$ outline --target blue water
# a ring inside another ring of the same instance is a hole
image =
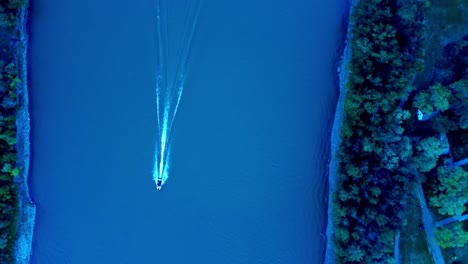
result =
[[[157,45],[156,82],[156,104],[157,126],[155,153],[153,172],[153,179],[156,185],[156,189],[160,190],[162,186],[167,180],[169,176],[170,160],[171,156],[170,153],[172,140],[172,128],[179,108],[185,85],[187,74],[187,67],[192,48],[192,43],[196,30],[203,2],[202,0],[183,0],[177,3],[177,7],[185,5],[184,19],[179,19],[185,21],[181,27],[176,27],[177,23],[171,23],[170,19],[172,14],[171,5],[163,0],[156,0],[156,27]],[[178,32],[179,38],[172,37],[171,32]],[[173,50],[176,56],[170,56]]]
[[[133,263],[322,263],[324,243],[322,235],[326,221],[326,182],[330,129],[337,95],[335,61],[342,32],[341,22],[344,5],[339,1],[297,0],[291,1],[241,0],[235,1],[205,0],[188,62],[184,93],[172,131],[170,179],[159,192],[154,189],[153,170],[157,129],[155,81],[157,50],[155,24],[155,1],[33,0],[31,10],[30,86],[32,129],[32,154],[30,182],[33,199],[38,207],[32,259],[33,264]],[[184,16],[183,0],[171,5],[170,23],[180,26]]]

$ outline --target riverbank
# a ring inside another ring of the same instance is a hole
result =
[[[343,54],[339,68],[337,69],[339,77],[339,96],[336,107],[335,114],[331,136],[331,157],[329,167],[329,179],[328,202],[328,220],[326,230],[326,236],[327,240],[325,258],[325,264],[331,264],[335,263],[335,255],[334,253],[335,249],[333,243],[333,195],[336,190],[336,183],[338,167],[336,156],[338,150],[341,142],[341,129],[344,111],[344,101],[346,94],[346,86],[348,78],[348,67],[351,57],[351,38],[352,24],[350,20],[353,7],[354,7],[359,0],[351,0],[349,6],[347,14],[347,19],[348,19],[345,44]]]
[[[17,142],[16,146],[18,154],[17,166],[21,169],[19,174],[15,179],[15,183],[17,184],[18,204],[17,234],[14,251],[15,263],[20,264],[26,264],[30,262],[30,258],[32,245],[36,208],[29,195],[28,179],[30,154],[30,124],[29,109],[28,86],[27,56],[28,46],[28,37],[27,28],[28,10],[26,6],[19,10],[17,27],[19,34],[19,39],[14,48],[15,53],[14,56],[16,65],[19,65],[19,76],[22,81],[17,87],[17,95],[19,107],[16,120],[17,130]]]

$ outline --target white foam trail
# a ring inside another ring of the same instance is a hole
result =
[[[157,3],[157,21],[158,55],[156,89],[156,97],[157,119],[158,131],[153,172],[153,179],[156,183],[158,179],[162,179],[163,185],[169,177],[170,146],[171,132],[176,115],[178,111],[183,92],[186,75],[187,63],[192,45],[191,45],[201,8],[201,4],[202,0],[188,0],[189,4],[187,8],[186,23],[182,37],[182,48],[178,56],[174,77],[172,82],[168,82],[169,79],[167,65],[167,49],[169,49],[167,35],[167,22],[165,11],[165,7],[167,10],[167,3],[163,4],[158,0]],[[175,96],[175,105],[173,100]]]
[[[190,28],[188,35],[188,39],[186,40],[185,47],[181,54],[181,59],[179,63],[175,78],[179,78],[173,83],[178,89],[177,96],[177,100],[172,120],[171,119],[170,129],[172,129],[173,122],[177,113],[180,102],[182,95],[185,82],[187,63],[191,49],[192,45],[191,45],[200,13],[201,9],[201,0],[197,1],[193,1],[195,8],[194,15],[193,19],[188,18],[188,21]],[[191,24],[190,21],[194,21]]]

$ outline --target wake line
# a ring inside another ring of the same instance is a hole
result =
[[[163,4],[161,0],[157,0],[157,23],[158,55],[156,79],[157,136],[153,170],[153,180],[155,181],[158,191],[169,177],[171,131],[178,111],[185,83],[187,67],[187,63],[191,49],[191,45],[200,13],[202,0],[188,0],[189,4],[186,13],[185,25],[182,37],[182,47],[177,56],[175,74],[171,79],[168,70],[167,55],[169,47],[167,34],[168,30],[167,19],[167,0]],[[167,81],[172,79],[172,83]]]
[[[188,59],[191,48],[191,44],[198,20],[199,14],[200,14],[201,6],[200,2],[199,0],[198,6],[194,7],[196,8],[195,13],[189,34],[186,47],[183,52],[182,55],[182,63],[178,66],[178,70],[176,74],[176,79],[178,75],[179,77],[179,83],[175,83],[178,87],[178,94],[175,109],[172,120],[170,125],[170,129],[172,129],[173,121],[174,123],[175,116],[177,113],[180,102],[182,95],[185,81],[186,69]]]

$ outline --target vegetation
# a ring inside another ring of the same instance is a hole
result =
[[[436,182],[430,185],[430,191],[429,202],[431,206],[437,208],[439,214],[444,215],[461,215],[465,209],[464,203],[468,201],[468,173],[460,167],[450,167],[442,166],[437,169]]]
[[[405,230],[406,220],[403,212],[408,212],[412,206],[410,194],[416,185],[424,182],[431,206],[437,209],[438,213],[450,215],[461,214],[468,199],[468,173],[461,167],[453,167],[446,134],[466,133],[468,125],[468,37],[444,43],[443,59],[435,59],[425,55],[425,48],[433,44],[431,32],[425,31],[425,13],[430,2],[421,0],[361,0],[354,9],[351,20],[354,27],[352,31],[352,56],[349,65],[349,77],[345,102],[345,116],[342,128],[342,143],[338,154],[339,164],[339,176],[338,191],[334,195],[334,215],[336,255],[338,263],[393,263],[395,231]],[[437,230],[437,240],[443,247],[450,244],[446,240],[448,233],[461,231],[457,225]],[[453,243],[460,246],[464,245],[465,234],[461,232]],[[418,121],[415,117],[418,109],[424,113],[424,121]],[[436,67],[430,63],[438,63]]]
[[[402,211],[403,216],[403,220],[399,244],[400,254],[400,263],[423,264],[434,264],[433,258],[429,250],[428,244],[426,240],[426,235],[425,230],[421,230],[419,225],[423,222],[422,216],[422,212],[420,209],[420,203],[416,194],[410,196],[406,208]]]
[[[18,71],[19,65],[16,65],[13,47],[17,38],[16,28],[15,30],[18,9],[26,5],[26,0],[10,0],[0,2],[0,32],[1,36],[0,47],[0,154],[1,152],[0,162],[0,263],[9,263],[13,262],[13,258],[12,254],[16,235],[16,220],[18,212],[16,187],[13,178],[19,174],[20,168],[16,167],[17,152],[16,149],[16,113],[18,106],[16,94],[17,85],[21,82]]]
[[[415,97],[413,103],[413,107],[421,109],[425,113],[437,112],[436,117],[432,122],[433,128],[440,133],[444,133],[460,129],[468,129],[468,108],[468,100],[466,99],[468,95],[468,79],[466,73],[461,79],[447,85],[443,85],[440,83],[436,83],[428,88],[420,90]],[[468,40],[467,42],[467,51],[468,49]]]
[[[437,243],[443,248],[458,248],[463,247],[467,244],[468,240],[468,232],[464,231],[462,224],[463,223],[458,222],[439,228],[435,230],[435,235]]]
[[[415,110],[406,103],[408,95],[416,89],[410,85],[416,72],[423,69],[423,61],[422,36],[424,1],[361,0],[354,9],[352,16],[352,55],[349,67],[350,75],[347,85],[348,92],[345,101],[345,118],[342,129],[342,142],[338,156],[340,161],[339,178],[339,191],[335,195],[335,213],[334,217],[336,254],[339,263],[392,263],[393,257],[395,231],[402,227],[402,210],[406,205],[406,197],[416,182],[419,170],[428,171],[435,166],[439,156],[446,146],[435,136],[414,138],[405,133],[413,122]],[[428,151],[428,147],[435,152]]]
[[[468,165],[455,167],[453,162],[468,158],[468,43],[467,27],[468,18],[465,14],[468,10],[468,2],[463,0],[431,0],[431,8],[427,10],[426,31],[427,38],[426,47],[429,51],[425,57],[425,72],[418,77],[415,83],[417,90],[413,102],[413,106],[421,109],[424,113],[426,121],[422,122],[427,129],[434,131],[441,135],[446,135],[450,144],[450,153],[444,154],[443,160],[439,160],[435,168],[425,174],[426,181],[424,187],[430,205],[440,220],[455,215],[466,214],[466,206],[462,205],[468,201]],[[467,221],[463,232],[460,223],[450,224],[436,230],[436,240],[443,249],[443,253],[448,263],[468,263],[468,247],[466,241]]]

